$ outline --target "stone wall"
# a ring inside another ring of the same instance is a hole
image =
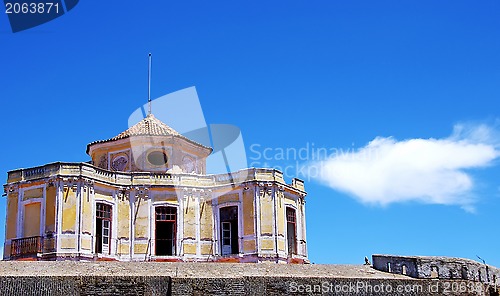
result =
[[[500,269],[472,260],[461,258],[426,256],[405,256],[383,255],[372,255],[373,266],[376,270],[398,274],[405,274],[413,278],[426,279],[436,278],[443,279],[458,279],[489,283],[497,286],[500,282]]]
[[[36,262],[6,261],[0,263],[0,295],[40,295],[55,296],[88,295],[124,296],[133,295],[149,296],[206,295],[452,295],[496,295],[492,285],[484,282],[456,279],[419,279],[406,276],[378,271],[369,266],[357,265],[307,265],[234,263],[170,263],[148,262],[75,262],[70,261],[52,262],[40,261]]]
[[[0,290],[2,295],[21,295],[25,296],[36,295],[58,296],[81,295],[100,295],[133,296],[137,295],[142,296],[165,295],[170,295],[171,282],[170,277],[152,276],[133,276],[129,277],[125,276],[0,276]]]
[[[187,278],[173,278],[166,276],[113,276],[43,276],[39,277],[19,276],[0,276],[0,290],[3,295],[38,295],[57,296],[80,295],[134,296],[187,295],[303,295],[424,295],[491,295],[486,284],[466,281],[397,279],[335,278],[313,277],[283,277],[279,276],[237,277]]]
[[[391,295],[464,295],[490,295],[487,285],[480,283],[471,286],[466,280],[458,282],[403,279],[332,278],[316,277],[243,277],[241,278],[172,278],[172,296],[189,295],[382,295],[386,296]]]

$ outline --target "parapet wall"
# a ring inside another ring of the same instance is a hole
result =
[[[372,255],[374,269],[395,274],[400,274],[409,276],[413,278],[424,279],[430,279],[434,278],[443,279],[457,279],[481,282],[495,285],[499,284],[500,272],[498,268],[468,259],[460,258],[425,256],[405,256],[383,255]]]
[[[1,295],[13,295],[34,296],[38,295],[55,296],[86,295],[109,295],[132,296],[139,295],[143,296],[164,295],[171,295],[170,277],[154,276],[111,276],[0,276],[0,287]]]
[[[294,277],[267,276],[249,277],[176,278],[156,276],[139,277],[135,276],[113,276],[45,276],[39,277],[17,276],[0,276],[0,290],[3,295],[11,295],[36,296],[40,295],[55,296],[83,295],[150,296],[229,295],[351,295],[405,295],[409,296],[418,295],[478,295],[490,295],[489,286],[481,283],[472,286],[466,281],[439,281],[407,279],[376,279],[354,278]]]
[[[492,287],[486,283],[461,280],[416,279],[411,277],[377,271],[369,266],[357,265],[313,265],[208,263],[109,262],[23,262],[0,262],[0,295],[34,295],[61,296],[78,295],[155,296],[164,295],[168,296],[211,295],[382,295],[497,295]]]

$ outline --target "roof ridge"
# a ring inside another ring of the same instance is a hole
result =
[[[112,138],[114,140],[116,140],[132,136],[150,135],[153,136],[166,136],[171,135],[182,136],[182,135],[166,124],[158,119],[152,114],[148,114],[147,116],[140,121],[123,132]]]
[[[147,116],[126,130],[117,135],[116,136],[106,140],[95,141],[89,144],[87,150],[88,151],[89,147],[94,144],[112,141],[123,139],[136,136],[176,136],[182,138],[199,145],[207,148],[211,148],[188,138],[184,136],[157,118],[152,114],[148,114]]]

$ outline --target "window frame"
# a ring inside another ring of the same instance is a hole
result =
[[[153,205],[154,211],[152,211],[154,214],[153,222],[154,224],[154,231],[151,232],[154,235],[154,239],[152,239],[154,248],[154,256],[177,256],[178,252],[178,248],[177,243],[178,245],[179,217],[180,219],[179,212],[179,207],[171,204],[157,204]],[[157,222],[169,222],[174,223],[173,237],[172,254],[170,255],[157,255],[157,234],[156,236],[157,228]],[[162,209],[173,210],[175,213],[162,213],[158,214],[158,210]],[[165,215],[165,219],[161,218]],[[160,219],[157,218],[160,214]]]
[[[96,200],[94,208],[94,224],[95,222],[94,230],[96,240],[94,248],[94,253],[98,255],[111,255],[112,245],[112,239],[114,223],[113,222],[113,215],[114,205],[102,200]],[[107,236],[108,238],[108,252],[103,252],[103,239],[104,235],[102,230],[104,220],[109,221],[109,231]],[[100,245],[101,252],[98,252],[97,243],[97,221],[98,219],[102,220],[101,225],[101,238]],[[100,215],[100,213],[109,213],[109,215],[106,214]],[[98,209],[100,205],[103,209]],[[105,209],[110,209],[108,210]]]
[[[286,235],[287,243],[288,255],[290,256],[294,255],[298,255],[298,237],[297,233],[298,231],[297,224],[298,224],[297,217],[297,209],[294,207],[288,205],[286,206],[285,207],[285,217],[286,225],[287,237]],[[294,234],[292,245],[289,244],[291,244],[289,240],[289,224],[293,224]],[[290,250],[291,245],[292,246],[292,250]],[[291,216],[290,213],[294,213]]]

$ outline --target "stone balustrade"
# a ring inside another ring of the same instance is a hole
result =
[[[298,179],[293,179],[291,184],[286,184],[283,178],[283,173],[275,169],[259,168],[251,168],[225,174],[204,175],[184,174],[186,173],[177,174],[149,172],[116,172],[105,170],[88,163],[71,163],[58,162],[26,169],[19,169],[8,172],[8,183],[21,182],[28,182],[51,178],[76,179],[84,178],[107,184],[127,187],[140,186],[173,186],[196,187],[208,187],[239,184],[255,181],[264,182],[274,182],[287,186],[291,189],[304,192],[304,182]]]

